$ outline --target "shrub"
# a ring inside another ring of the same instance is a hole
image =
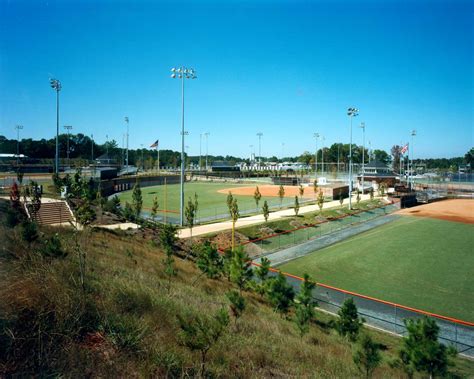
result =
[[[34,241],[38,238],[38,232],[36,223],[28,220],[25,220],[21,225],[21,235],[24,241],[30,243]]]

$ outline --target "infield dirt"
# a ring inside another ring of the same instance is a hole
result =
[[[234,195],[253,196],[256,190],[256,186],[250,186],[248,187],[237,187],[225,189],[218,190],[219,193],[227,194],[230,192]],[[259,185],[258,187],[260,192],[262,196],[267,197],[278,197],[278,194],[280,186],[276,185]],[[299,196],[299,187],[295,186],[283,186],[285,191],[284,197],[290,197]],[[314,198],[314,192],[312,187],[304,187],[304,191],[303,198]]]
[[[397,214],[431,218],[465,223],[474,224],[474,200],[466,199],[451,199],[449,200],[439,201],[415,207],[403,209],[397,212]]]

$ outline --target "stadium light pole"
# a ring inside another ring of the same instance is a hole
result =
[[[324,175],[324,145],[325,137],[323,136],[321,136],[321,141],[322,157],[321,166],[322,172],[323,177]]]
[[[411,158],[411,168],[410,172],[411,176],[410,185],[410,189],[413,189],[414,185],[413,170],[413,166],[414,148],[414,138],[416,135],[416,130],[412,130],[411,133],[411,146],[410,150],[411,150],[410,154]]]
[[[315,138],[316,142],[315,159],[315,178],[317,181],[317,161],[318,143],[318,138],[320,137],[319,133],[314,133],[313,136]]]
[[[208,169],[208,138],[210,134],[211,133],[207,132],[205,133],[204,134],[204,135],[206,139],[206,172]]]
[[[349,163],[349,209],[352,209],[352,180],[353,182],[352,175],[352,123],[353,117],[357,116],[359,111],[357,108],[350,107],[347,111],[347,115],[349,116],[350,120],[350,142]]]
[[[67,163],[70,168],[70,148],[69,144],[70,140],[70,131],[72,128],[72,126],[70,125],[65,125],[64,128],[65,129],[67,130]]]
[[[259,161],[259,166],[261,166],[261,138],[263,135],[263,133],[262,132],[258,132],[256,135],[258,136],[259,140],[259,158],[258,163]]]
[[[129,117],[125,116],[124,119],[127,125],[126,136],[126,153],[125,158],[127,170],[128,170],[129,160]]]
[[[201,170],[202,164],[202,158],[201,160],[202,154],[202,135],[204,134],[200,133],[199,151],[199,170]]]
[[[191,68],[187,68],[182,66],[183,67],[173,68],[171,70],[171,78],[175,79],[176,78],[181,79],[182,95],[182,105],[181,140],[181,166],[180,189],[180,226],[184,226],[184,174],[185,170],[184,153],[184,139],[185,135],[184,124],[184,79],[195,79],[197,78],[195,70]]]
[[[55,173],[58,174],[59,172],[59,92],[61,91],[62,87],[61,83],[58,79],[50,78],[50,84],[54,91],[55,90],[57,95],[56,100],[56,114],[57,121],[56,130],[56,141],[55,162]]]
[[[365,122],[362,122],[360,126],[361,129],[362,127],[363,133],[363,139],[362,164],[362,193],[364,193],[364,177],[365,159]]]
[[[17,166],[19,166],[19,147],[20,143],[19,134],[21,129],[23,129],[23,126],[21,125],[16,125],[15,128],[17,131]]]

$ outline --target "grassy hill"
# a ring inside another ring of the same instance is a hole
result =
[[[9,228],[0,225],[0,300],[0,376],[133,377],[171,377],[196,376],[199,368],[199,354],[182,345],[178,316],[208,315],[228,306],[225,294],[232,286],[226,279],[212,280],[201,277],[193,262],[176,258],[177,275],[169,283],[163,267],[164,254],[154,241],[156,237],[151,231],[121,232],[94,230],[74,234],[72,230],[41,228],[36,242],[28,243],[21,238],[21,227]],[[329,327],[330,316],[319,313],[308,334],[301,338],[290,315],[287,319],[274,312],[264,299],[254,293],[246,292],[247,309],[236,323],[232,322],[222,337],[208,352],[207,377],[356,377],[360,375],[352,361],[353,346]],[[396,378],[405,376],[400,369],[390,367],[389,362],[393,361],[400,345],[400,339],[374,331],[367,330],[383,348],[383,365],[374,372],[377,378]],[[457,358],[457,366],[453,371],[458,378],[474,374],[474,362]],[[56,240],[56,232],[66,256],[58,256],[46,241]],[[85,253],[86,273],[83,286],[80,279],[79,251]],[[5,206],[3,202],[0,215],[4,216]]]

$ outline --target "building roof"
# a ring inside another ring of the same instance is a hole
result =
[[[377,160],[374,160],[364,165],[365,168],[380,168],[389,169],[389,168],[386,164],[382,162]]]

